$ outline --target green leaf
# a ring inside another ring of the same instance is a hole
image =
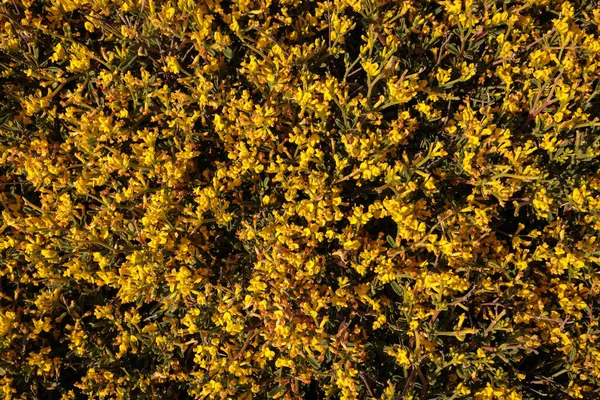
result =
[[[314,367],[314,368],[319,369],[321,365],[320,364],[316,359],[310,356],[307,357],[309,363]]]
[[[331,362],[333,358],[333,355],[331,351],[329,350],[327,350],[326,355],[326,360],[329,362]]]
[[[284,385],[279,385],[267,393],[267,395],[270,399],[279,393],[283,392],[286,390],[286,386]]]
[[[396,281],[395,280],[391,282],[390,281],[391,286],[395,293],[396,292],[399,296],[403,296],[402,289]]]
[[[387,236],[387,240],[390,245],[392,248],[396,248],[396,244],[395,240],[392,236],[388,235]]]
[[[451,54],[458,55],[459,53],[459,51],[456,45],[452,43],[449,43],[446,47],[446,48]]]

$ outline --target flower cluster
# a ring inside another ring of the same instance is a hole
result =
[[[600,229],[600,7],[592,0],[256,0],[210,1],[168,0],[13,0],[0,3],[0,391],[3,399],[273,398],[406,399],[480,399],[600,398],[600,255],[598,240]]]

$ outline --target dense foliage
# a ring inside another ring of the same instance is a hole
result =
[[[124,0],[3,0],[0,11],[0,392],[5,399],[329,398],[334,399],[600,399],[599,295],[600,168],[600,9],[595,0],[283,0],[192,1]]]

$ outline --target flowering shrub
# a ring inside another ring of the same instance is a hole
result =
[[[599,341],[600,121],[600,9],[595,1],[525,0],[282,0],[191,1],[123,0],[4,0],[0,6],[0,211],[0,390],[4,399],[280,398],[379,399],[600,399],[600,352]]]

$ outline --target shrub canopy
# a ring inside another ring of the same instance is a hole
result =
[[[188,1],[129,0],[3,0],[0,9],[0,391],[5,399],[181,399],[185,398],[482,399],[600,398],[599,298],[600,164],[599,116],[600,12],[596,1],[522,0],[286,0]]]

